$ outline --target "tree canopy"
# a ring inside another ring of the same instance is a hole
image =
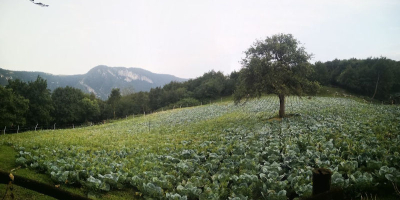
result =
[[[393,99],[393,97],[400,93],[400,79],[396,77],[400,77],[400,62],[388,59],[384,57],[378,58],[356,59],[340,60],[336,59],[332,61],[328,61],[324,63],[320,62],[315,63],[314,68],[314,72],[312,76],[312,79],[319,82],[323,85],[330,85],[344,88],[354,93],[366,96],[372,99],[377,99],[389,102]]]
[[[0,127],[3,128],[6,126],[11,127],[9,126],[20,125],[24,125],[26,121],[25,116],[25,115],[28,110],[28,108],[29,100],[26,99],[19,95],[14,93],[12,89],[8,89],[3,87],[4,86],[0,86],[0,121]]]
[[[96,99],[88,94],[84,94],[80,89],[74,88],[68,86],[64,88],[60,87],[55,89],[52,94],[52,99],[54,107],[53,117],[55,118],[55,122],[62,125],[70,124],[79,123],[90,121],[97,119],[100,115],[100,111],[98,103]]]
[[[51,115],[52,111],[54,110],[52,102],[50,90],[47,87],[47,81],[39,76],[38,76],[36,80],[26,83],[19,80],[9,80],[9,84],[5,87],[11,89],[17,94],[29,100],[29,109],[26,115],[26,121],[28,125],[35,125],[37,124],[48,125],[53,119]]]
[[[279,117],[285,117],[285,96],[290,95],[301,95],[305,93],[315,93],[319,86],[318,82],[308,81],[312,71],[309,61],[312,55],[306,52],[304,47],[300,46],[300,42],[294,38],[291,34],[277,34],[262,40],[258,40],[245,52],[246,56],[242,61],[242,69],[240,72],[240,84],[236,92],[235,99],[238,103],[245,95],[259,96],[264,93],[271,94],[275,94],[279,96],[280,104]]]

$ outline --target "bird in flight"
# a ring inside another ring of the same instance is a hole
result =
[[[30,0],[31,2],[37,5],[44,7],[48,7],[50,5],[45,5],[45,4],[38,2],[40,3],[35,3],[34,0]]]

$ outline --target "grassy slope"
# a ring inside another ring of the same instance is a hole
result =
[[[52,135],[52,139],[55,145],[67,140],[63,137],[54,137],[55,134],[62,134],[64,137],[67,132],[69,137],[74,137],[82,144],[93,144],[91,140],[91,135],[98,134],[99,130],[106,130],[112,134],[102,137],[101,141],[107,141],[102,144],[102,148],[110,147],[117,143],[123,142],[127,145],[131,145],[130,141],[135,141],[135,145],[142,146],[146,146],[146,144],[162,140],[172,140],[179,142],[187,138],[188,134],[196,132],[207,131],[213,131],[217,132],[225,127],[235,123],[248,123],[252,124],[251,120],[258,120],[254,118],[248,118],[242,113],[233,113],[226,114],[215,119],[202,121],[192,124],[189,128],[184,125],[175,127],[175,133],[172,135],[165,135],[161,137],[157,134],[150,134],[153,133],[161,133],[164,131],[162,127],[155,127],[151,129],[150,133],[146,133],[147,127],[137,131],[146,134],[146,137],[137,137],[130,134],[122,135],[131,138],[122,141],[114,137],[112,133],[120,131],[120,126],[125,126],[133,121],[127,122],[123,120],[115,122],[116,123],[81,129],[77,129],[73,131],[69,130],[62,130],[54,132],[48,131],[42,134],[47,136]],[[9,171],[16,167],[15,160],[17,153],[11,146],[0,145],[0,170]],[[19,175],[37,180],[47,184],[54,185],[53,181],[47,176],[28,169],[18,169],[15,173]],[[14,187],[14,193],[18,199],[53,199],[32,191],[18,187]],[[132,199],[135,195],[135,191],[131,189],[125,189],[127,190],[113,191],[109,192],[101,197],[101,199]],[[322,96],[332,96],[336,93],[337,89],[323,88],[327,90],[320,95]],[[84,195],[84,193],[81,189],[62,186],[66,190],[79,194]],[[23,140],[34,140],[37,136],[33,133],[24,135]],[[141,118],[134,118],[135,123],[146,123],[147,119]],[[198,138],[191,136],[191,138],[194,144],[202,141],[203,138]],[[0,185],[0,198],[4,193],[1,191],[5,191],[6,185]],[[156,121],[159,115],[157,114],[147,116],[152,120]],[[224,98],[222,105],[228,102]],[[172,113],[177,112],[178,110],[173,111],[166,111]],[[153,151],[153,149],[149,149],[149,151]]]
[[[342,88],[336,87],[334,87],[322,86],[317,95],[319,96],[326,97],[343,97],[347,98],[352,99],[358,102],[365,103],[381,104],[383,102],[378,100],[373,100],[369,97],[356,95]]]

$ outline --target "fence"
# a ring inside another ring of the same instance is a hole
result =
[[[154,113],[151,110],[149,113],[143,112],[143,114],[139,114],[127,115],[124,117],[120,117],[113,119],[109,120],[111,119],[104,120],[97,122],[90,122],[78,124],[70,124],[56,125],[58,124],[41,125],[37,124],[36,126],[20,126],[18,125],[10,127],[0,127],[0,135],[3,134],[12,134],[30,131],[54,130],[57,129],[68,129],[81,128],[96,125],[98,125],[111,122],[115,120],[125,119],[137,117],[146,116],[146,114],[150,114]],[[190,105],[187,103],[185,104],[171,104],[168,106],[159,109],[154,112],[162,112],[168,110],[172,110],[180,108],[191,107],[196,106],[197,105]],[[211,105],[215,103],[219,102],[219,100],[211,100],[207,101],[204,101],[204,105],[202,100],[198,106],[207,105]],[[221,97],[220,102],[224,101]]]
[[[94,122],[89,122],[83,123],[67,124],[57,125],[57,123],[46,125],[42,125],[38,124],[35,126],[22,126],[2,127],[0,129],[0,135],[7,134],[12,134],[24,132],[29,131],[37,131],[50,130],[67,129],[71,129],[87,127],[92,126],[99,125],[107,123],[111,123],[117,120],[126,119],[132,119],[134,118],[146,116],[146,115],[154,113],[152,112],[148,113],[144,112],[143,114],[136,114],[131,115],[114,119],[110,119]]]
[[[36,126],[18,126],[6,127],[2,127],[0,134],[12,134],[30,131],[38,131],[47,130],[64,129],[68,129],[81,128],[90,126],[103,124],[105,122],[98,122],[94,123],[92,122],[88,122],[90,123],[74,124],[66,124],[58,126],[56,123],[51,125],[41,125],[37,124]]]

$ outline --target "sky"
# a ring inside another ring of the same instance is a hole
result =
[[[284,0],[140,0],[59,0],[55,1],[45,0],[34,0],[49,5],[49,7],[41,7],[34,4],[29,0],[0,0],[0,68],[21,71],[40,71],[59,75],[84,74],[97,65],[136,67],[163,74],[170,74],[183,78],[196,78],[211,70],[221,71],[225,74],[240,70],[244,53],[254,42],[279,33],[291,34],[302,43],[307,52],[314,55],[312,62],[354,58],[383,57],[400,61],[400,0],[394,0]]]

